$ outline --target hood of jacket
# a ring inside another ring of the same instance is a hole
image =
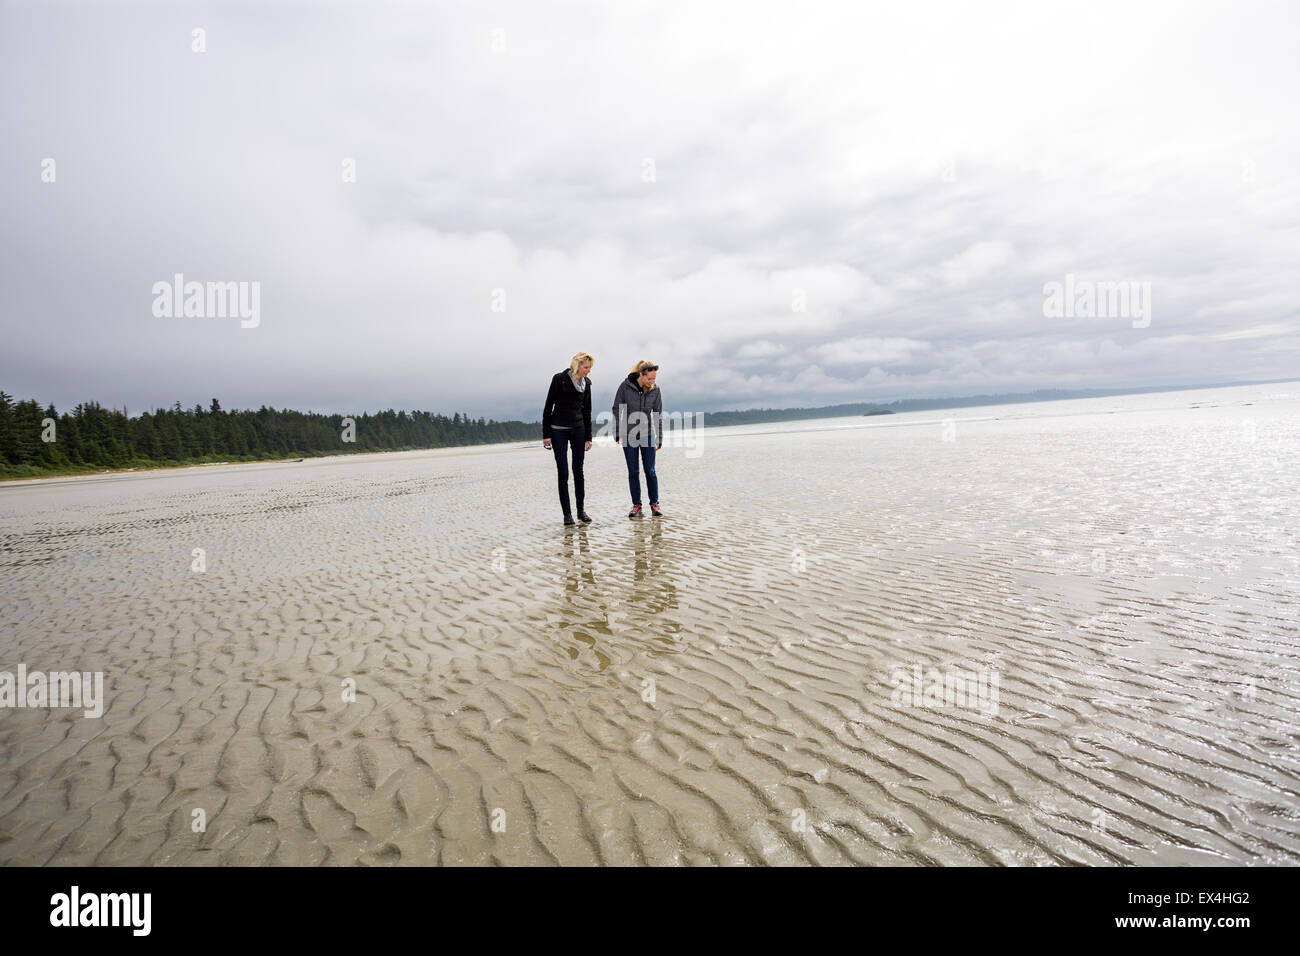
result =
[[[638,384],[639,373],[633,372],[628,374],[626,381],[629,384],[640,392],[647,393],[654,390],[657,387],[652,385],[650,389],[646,390],[642,389],[639,383]]]

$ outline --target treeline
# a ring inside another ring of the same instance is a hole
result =
[[[16,477],[107,468],[143,467],[225,461],[247,461],[337,454],[463,446],[534,439],[541,424],[471,418],[458,412],[449,417],[422,411],[385,411],[351,416],[318,414],[263,407],[257,410],[224,410],[215,398],[206,410],[200,404],[186,410],[179,403],[134,417],[92,402],[78,405],[70,412],[58,412],[53,405],[43,408],[34,400],[18,401],[0,390],[0,477]]]

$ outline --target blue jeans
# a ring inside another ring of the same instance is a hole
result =
[[[644,466],[651,504],[659,504],[657,475],[655,469],[656,449],[652,446],[638,447],[629,447],[625,445],[623,449],[628,470],[629,488],[634,505],[641,505],[641,489],[639,477],[638,455]]]

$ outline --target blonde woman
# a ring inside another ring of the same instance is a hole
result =
[[[556,373],[551,380],[542,416],[543,447],[553,449],[556,460],[559,496],[566,526],[575,524],[571,509],[568,488],[568,449],[572,449],[573,477],[578,519],[584,523],[590,523],[592,519],[584,511],[584,482],[583,469],[584,453],[592,448],[591,382],[587,379],[595,360],[590,354],[580,351],[573,356],[568,369]]]
[[[641,359],[632,368],[626,379],[618,386],[613,407],[614,441],[623,445],[632,504],[628,517],[635,519],[643,516],[638,461],[644,466],[652,516],[661,516],[655,459],[657,450],[662,447],[662,405],[661,392],[656,386],[658,364]]]

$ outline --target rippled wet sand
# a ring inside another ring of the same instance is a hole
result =
[[[590,528],[561,528],[550,453],[528,446],[233,467],[0,486],[0,669],[104,671],[109,702],[100,720],[66,710],[0,710],[0,863],[11,864],[852,864],[1294,864],[1300,861],[1300,404],[1262,390],[1164,396],[1165,408],[1110,412],[1117,402],[1033,406],[1025,419],[998,408],[950,426],[913,417],[705,432],[703,454],[660,453],[664,518],[628,521],[621,452],[606,446],[588,455]],[[996,707],[898,695],[897,679],[918,673],[996,675]]]

